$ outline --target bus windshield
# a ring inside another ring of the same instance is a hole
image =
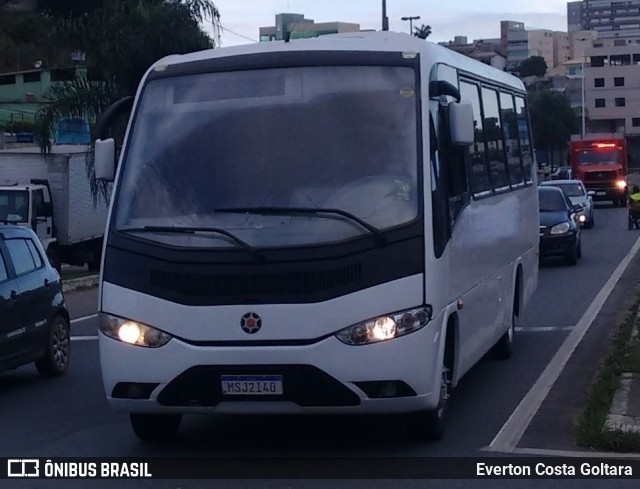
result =
[[[577,153],[579,165],[597,165],[608,164],[615,165],[620,164],[620,151],[615,149],[606,150],[600,149],[595,149],[591,150],[582,150]]]
[[[116,212],[116,228],[123,232],[170,226],[211,227],[222,228],[253,247],[294,246],[341,240],[371,233],[348,214],[381,231],[416,220],[419,212],[419,198],[416,83],[413,69],[404,67],[337,66],[293,68],[198,74],[152,80],[144,89],[124,159]],[[139,237],[178,246],[213,247],[234,246],[216,234],[144,232]],[[288,209],[336,209],[341,212],[288,212]]]

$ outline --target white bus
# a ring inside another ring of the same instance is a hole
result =
[[[99,303],[101,368],[106,395],[112,407],[129,413],[135,433],[144,440],[175,435],[184,413],[378,413],[404,417],[413,433],[427,440],[443,436],[446,401],[461,377],[491,349],[505,358],[512,353],[514,326],[537,285],[539,233],[538,199],[524,85],[517,78],[431,43],[403,34],[381,32],[342,34],[315,39],[265,43],[213,50],[161,59],[148,70],[133,101],[119,103],[103,117],[103,130],[122,108],[133,107],[117,167],[113,139],[101,136],[96,143],[96,177],[115,183],[104,246]]]

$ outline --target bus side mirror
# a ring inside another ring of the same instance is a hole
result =
[[[96,179],[112,182],[115,177],[115,140],[111,138],[103,140],[99,139],[95,141],[95,157],[94,170]]]
[[[473,109],[470,102],[463,101],[459,103],[453,102],[449,104],[449,126],[452,144],[459,146],[467,146],[473,144],[475,139]]]

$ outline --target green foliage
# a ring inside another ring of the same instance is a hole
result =
[[[517,69],[517,70],[521,77],[533,76],[537,76],[542,77],[546,74],[548,67],[546,61],[543,57],[539,56],[532,56],[521,62]]]
[[[430,25],[424,25],[424,24],[419,27],[414,27],[414,31],[413,35],[421,39],[426,39],[432,33],[432,29]]]
[[[561,93],[549,90],[542,90],[529,94],[530,112],[533,137],[535,146],[540,149],[552,150],[565,147],[571,135],[575,133],[578,127],[576,115],[567,98]]]
[[[52,43],[49,37],[54,21],[36,13],[26,12],[3,12],[0,16],[0,73],[4,73],[32,69],[36,61],[42,61],[44,66],[56,66],[68,61],[68,53],[64,53]]]
[[[86,53],[86,63],[100,74],[98,81],[93,77],[82,76],[73,81],[55,87],[47,94],[47,103],[41,106],[36,115],[37,137],[44,153],[50,151],[50,140],[59,119],[69,117],[79,117],[89,121],[93,133],[98,117],[113,103],[122,97],[135,94],[138,84],[149,66],[159,59],[172,54],[181,54],[215,47],[215,41],[199,25],[205,21],[210,21],[214,28],[214,35],[220,31],[220,15],[212,0],[99,0],[87,12],[82,11],[82,2],[69,1],[69,15],[58,18],[52,33],[57,45],[63,47],[67,52],[78,51]],[[93,161],[88,159],[88,172],[94,195],[101,193],[106,197],[107,189],[94,180]],[[49,13],[54,14],[53,2],[49,2]],[[122,141],[122,134],[114,134],[116,141]],[[118,125],[122,133],[127,124],[122,123]]]

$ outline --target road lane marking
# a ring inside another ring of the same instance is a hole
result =
[[[513,453],[529,425],[566,365],[569,359],[595,319],[616,284],[632,260],[640,249],[640,238],[638,238],[632,248],[620,263],[579,321],[569,334],[536,382],[523,398],[487,448],[482,450],[505,453]]]
[[[573,330],[575,326],[555,326],[553,327],[516,327],[515,330],[517,332],[546,332],[565,331],[569,331]]]
[[[98,339],[98,336],[96,335],[92,336],[71,336],[71,341],[93,341]]]
[[[97,317],[97,314],[91,314],[93,315],[89,315],[78,318],[72,319],[70,322],[70,324],[74,324],[80,322],[95,318]]]

